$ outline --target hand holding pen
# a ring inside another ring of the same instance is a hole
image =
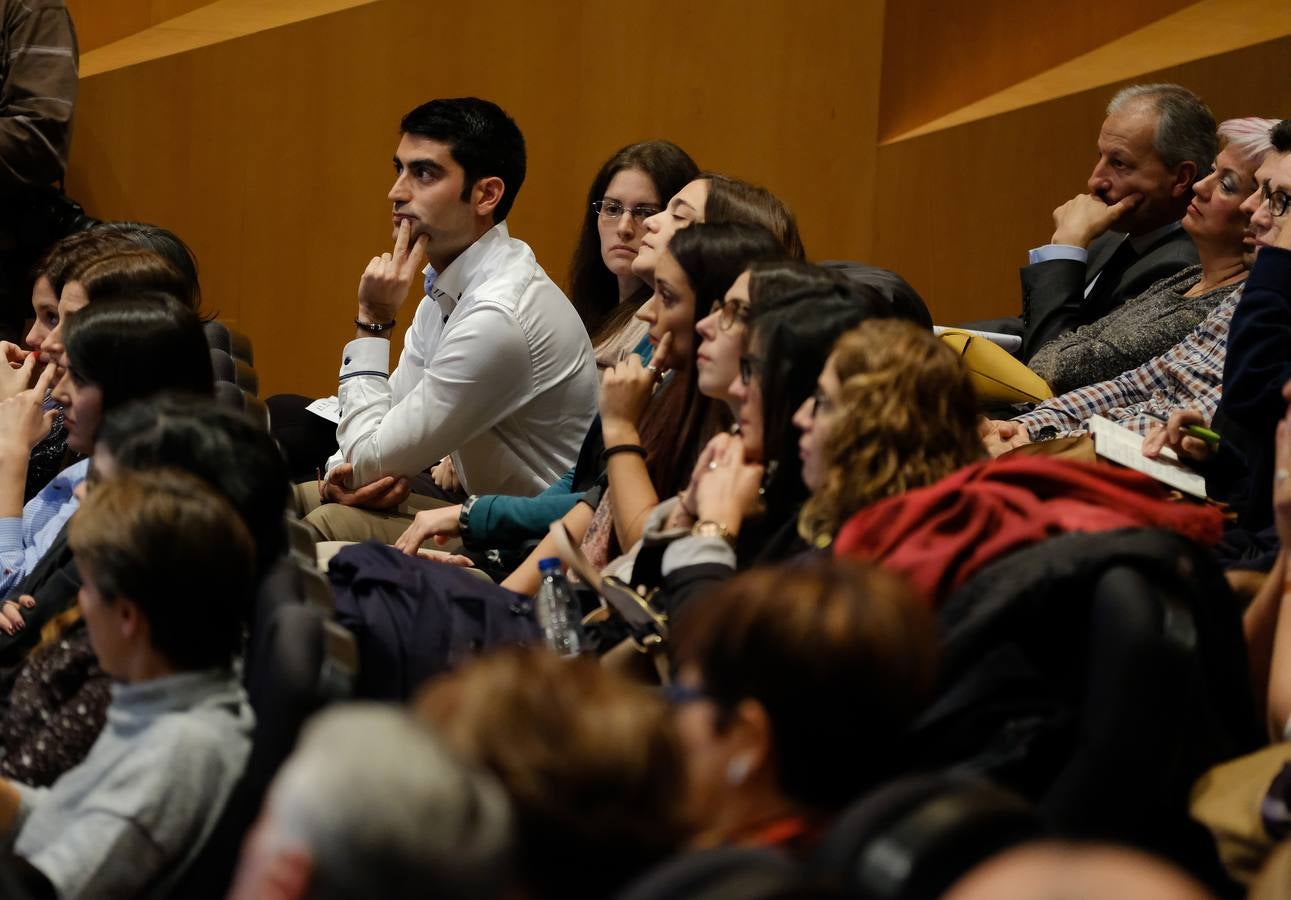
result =
[[[1215,455],[1221,436],[1206,426],[1207,420],[1199,410],[1192,409],[1175,410],[1168,419],[1146,410],[1144,414],[1162,423],[1153,429],[1144,440],[1142,452],[1145,457],[1157,459],[1164,447],[1170,447],[1181,460],[1203,463]]]

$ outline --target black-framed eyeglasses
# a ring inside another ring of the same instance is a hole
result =
[[[812,408],[811,415],[813,419],[820,415],[829,413],[833,408],[833,401],[831,401],[823,388],[817,387],[812,396]]]
[[[591,205],[597,215],[608,219],[619,220],[626,211],[638,224],[661,211],[660,207],[647,204],[640,204],[631,207],[627,206],[616,200],[608,199],[594,201]]]
[[[729,301],[724,298],[718,298],[712,302],[710,314],[715,314],[719,316],[719,327],[723,330],[729,330],[736,324],[746,324],[748,319],[748,305],[740,300]]]
[[[750,384],[755,372],[760,370],[762,364],[762,360],[754,355],[741,355],[739,362],[739,372],[741,381],[746,387]]]
[[[1291,203],[1291,195],[1283,191],[1270,191],[1267,181],[1261,188],[1262,203],[1268,203],[1270,214],[1274,217],[1280,217],[1285,215]]]

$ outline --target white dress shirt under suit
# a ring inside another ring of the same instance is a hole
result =
[[[329,461],[329,469],[344,461],[353,464],[352,486],[368,484],[388,474],[415,476],[451,453],[462,487],[469,493],[535,494],[560,478],[574,463],[596,408],[598,382],[592,347],[583,324],[567,298],[539,266],[529,246],[510,237],[505,223],[498,223],[437,275],[427,266],[428,295],[420,301],[395,371],[387,377],[391,344],[382,338],[357,338],[346,345],[340,372],[338,454]]]

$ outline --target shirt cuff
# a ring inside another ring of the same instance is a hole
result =
[[[378,338],[358,338],[348,342],[343,351],[343,360],[339,375],[341,382],[356,376],[373,376],[388,378],[389,373],[390,341]]]
[[[1056,260],[1069,260],[1084,263],[1088,262],[1088,250],[1071,245],[1059,244],[1049,244],[1029,250],[1029,262],[1034,265],[1039,263]]]
[[[661,562],[661,572],[665,577],[678,569],[688,566],[711,563],[721,564],[735,570],[737,562],[734,550],[726,540],[715,536],[689,535],[672,542],[664,552]]]

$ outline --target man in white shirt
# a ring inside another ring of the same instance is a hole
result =
[[[450,457],[464,491],[532,495],[558,479],[573,464],[596,407],[597,378],[590,340],[572,305],[537,263],[529,246],[509,236],[505,220],[525,175],[524,139],[515,123],[494,103],[473,98],[428,101],[404,117],[395,159],[396,180],[388,196],[393,205],[394,250],[371,260],[359,284],[355,339],[345,346],[340,374],[338,444],[315,498],[300,497],[326,503],[306,518],[324,540],[396,539],[413,513],[434,501],[408,501],[408,479]],[[426,294],[416,309],[398,365],[389,377],[390,336],[417,272],[425,273]],[[356,506],[381,511],[375,516],[355,511]]]

